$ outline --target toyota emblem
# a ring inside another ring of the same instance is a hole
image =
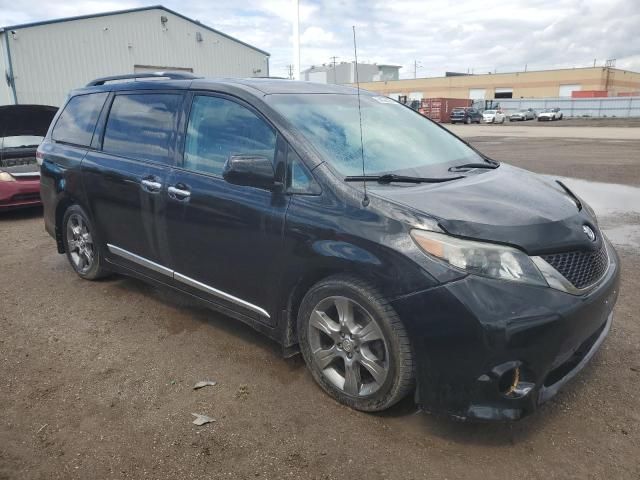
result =
[[[596,235],[593,229],[587,225],[583,225],[583,230],[586,236],[593,242],[595,242],[596,238]]]

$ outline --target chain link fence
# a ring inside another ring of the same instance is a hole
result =
[[[640,117],[640,96],[633,97],[613,97],[591,98],[552,98],[530,99],[498,99],[493,102],[499,103],[500,107],[509,114],[522,109],[532,108],[538,112],[545,108],[560,108],[564,117],[591,117],[595,118],[618,117],[624,118],[633,117]]]

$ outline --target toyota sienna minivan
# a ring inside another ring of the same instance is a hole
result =
[[[361,411],[384,411],[410,393],[424,410],[470,420],[516,420],[535,410],[577,374],[594,355],[609,331],[619,286],[619,260],[590,207],[562,182],[491,160],[431,120],[389,98],[348,87],[271,79],[200,79],[187,74],[162,73],[103,78],[71,93],[38,150],[46,228],[79,277],[92,281],[115,272],[179,291],[228,316],[245,322],[281,344],[285,356],[301,352],[316,383],[337,401]]]

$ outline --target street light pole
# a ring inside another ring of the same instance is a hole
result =
[[[299,0],[293,0],[293,56],[294,80],[300,80],[300,45],[299,22]]]
[[[417,69],[422,66],[418,64],[422,63],[414,59],[414,79],[418,78],[417,77]]]

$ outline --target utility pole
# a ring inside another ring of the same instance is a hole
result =
[[[334,79],[333,83],[335,84],[337,83],[336,74],[336,59],[340,57],[334,56],[333,56],[329,58],[332,59],[333,71],[333,75]]]
[[[418,78],[417,77],[417,70],[420,66],[421,69],[421,62],[414,60],[414,79]]]
[[[288,73],[288,77],[289,79],[293,79],[293,66],[294,65],[291,64],[287,65]]]

